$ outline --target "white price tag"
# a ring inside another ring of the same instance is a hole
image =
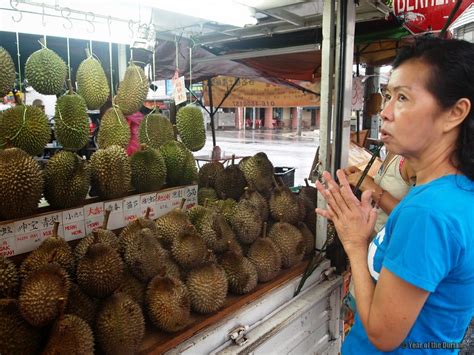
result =
[[[0,256],[10,257],[17,254],[16,249],[16,242],[14,232],[14,223],[0,225]]]
[[[124,226],[141,216],[140,199],[140,195],[135,195],[128,197],[123,200],[123,214]]]
[[[140,195],[141,215],[141,216],[145,216],[148,208],[150,208],[149,218],[151,219],[155,219],[156,218],[157,206],[157,193],[152,193],[148,194],[144,194]]]
[[[157,214],[156,218],[164,215],[170,211],[172,210],[171,195],[172,195],[170,191],[164,191],[162,192],[158,192],[157,197]]]
[[[118,229],[124,227],[123,201],[121,198],[120,200],[116,200],[107,202],[105,204],[105,210],[110,209],[111,211],[108,222],[108,227],[106,227],[110,230]]]
[[[103,202],[99,202],[84,206],[85,224],[86,234],[91,233],[94,229],[102,226],[104,217],[104,206]]]

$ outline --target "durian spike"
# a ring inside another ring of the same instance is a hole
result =
[[[59,224],[61,224],[57,221],[55,221],[53,226],[52,237],[53,238],[59,239],[57,238],[59,238],[58,234]]]
[[[264,222],[263,225],[262,238],[265,238],[267,233],[267,222]]]
[[[108,225],[110,215],[112,211],[112,210],[109,206],[105,211],[104,218],[103,222],[102,229],[106,230]]]
[[[232,154],[231,165],[234,166],[235,164],[235,154]]]
[[[304,178],[304,179],[306,186],[306,187],[310,187],[309,183],[307,178]]]
[[[69,92],[69,95],[74,95],[74,92],[72,84],[70,77],[68,80],[67,78],[67,84]]]
[[[182,211],[186,201],[186,198],[183,197],[180,204],[179,210],[180,210]]]
[[[145,219],[149,219],[150,218],[151,208],[152,207],[147,207],[147,209],[144,217]]]

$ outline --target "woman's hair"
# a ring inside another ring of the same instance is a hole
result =
[[[432,93],[442,108],[446,109],[452,107],[460,98],[466,98],[470,100],[471,108],[469,113],[461,125],[458,140],[452,157],[457,168],[470,179],[474,181],[474,44],[466,41],[452,39],[448,40],[430,37],[424,37],[417,40],[413,46],[402,48],[393,64],[394,69],[406,61],[414,59],[422,61],[432,68],[427,84],[428,91]]]

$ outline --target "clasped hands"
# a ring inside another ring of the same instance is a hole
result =
[[[327,209],[316,208],[316,213],[332,221],[338,233],[339,238],[348,256],[354,250],[360,250],[362,247],[366,252],[375,224],[377,215],[376,211],[372,206],[371,190],[367,190],[362,193],[360,202],[352,191],[351,187],[346,175],[343,170],[338,170],[336,174],[339,180],[339,186],[336,182],[326,170],[323,174],[323,178],[326,184],[326,186],[319,182],[316,182],[316,187],[327,202]]]

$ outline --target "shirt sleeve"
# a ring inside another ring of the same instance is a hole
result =
[[[402,209],[392,225],[387,227],[391,232],[390,240],[383,263],[384,267],[402,279],[429,292],[434,292],[439,284],[458,263],[462,250],[458,242],[455,238],[448,224],[441,216],[437,216],[434,211],[412,207]]]

